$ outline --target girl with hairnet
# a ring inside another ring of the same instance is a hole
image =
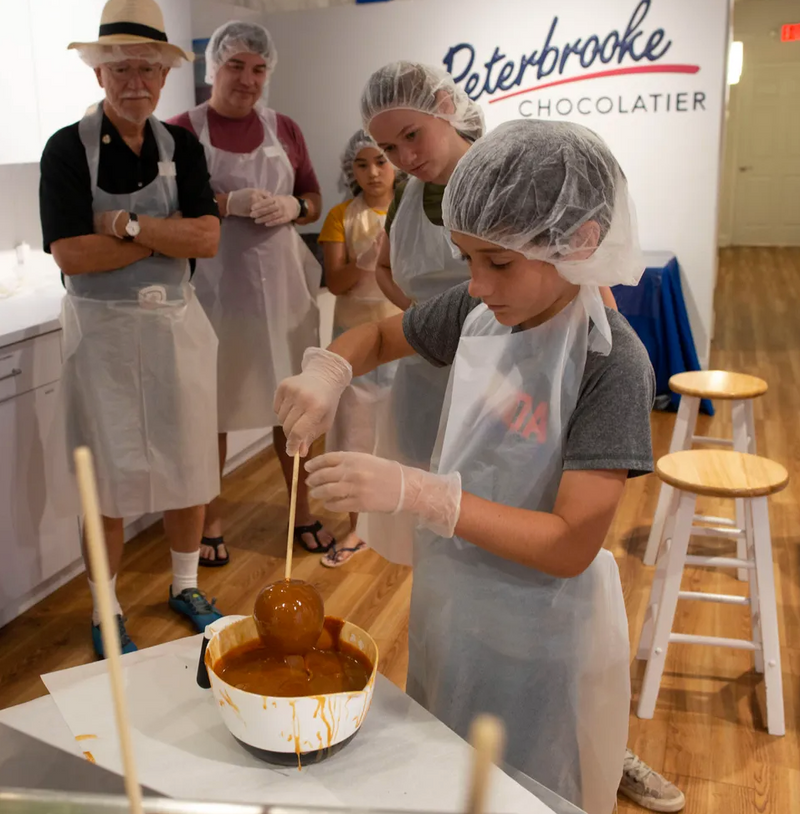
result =
[[[468,279],[468,268],[448,239],[442,223],[441,203],[444,189],[457,162],[483,132],[484,124],[481,110],[443,69],[402,60],[385,66],[371,75],[362,93],[361,110],[364,127],[394,166],[412,176],[398,185],[386,219],[387,240],[382,245],[376,271],[377,282],[389,300],[402,310],[431,298]],[[390,396],[380,410],[377,425],[377,453],[416,466],[429,467],[447,382],[446,371],[437,370],[420,359],[402,359],[396,372]],[[393,562],[410,565],[414,530],[405,517],[365,517],[358,531],[373,548]]]
[[[335,452],[308,462],[310,492],[332,510],[405,514],[415,522],[414,575],[409,626],[408,693],[463,737],[477,712],[490,712],[504,719],[508,734],[507,762],[517,780],[535,780],[591,814],[611,814],[625,759],[630,694],[627,619],[614,556],[601,548],[628,479],[653,470],[649,417],[654,395],[654,375],[645,349],[623,317],[602,303],[599,286],[637,282],[644,268],[625,176],[604,141],[582,126],[544,121],[517,121],[503,125],[475,143],[452,171],[442,204],[444,226],[470,268],[471,280],[381,323],[357,327],[305,358],[303,372],[280,385],[275,405],[290,444],[303,450],[330,426],[341,394],[351,379],[385,363],[416,354],[450,374],[431,471],[361,453]]]
[[[323,246],[326,284],[336,298],[333,323],[333,338],[358,325],[378,321],[400,313],[399,309],[386,298],[376,281],[375,272],[379,250],[383,241],[386,212],[393,198],[396,175],[394,168],[372,138],[361,129],[348,140],[341,162],[342,180],[352,197],[332,208],[327,216],[318,240]],[[377,408],[387,400],[397,363],[378,367],[368,375],[353,380],[341,397],[341,407],[326,438],[326,451],[346,451],[375,452]],[[357,514],[351,513],[351,530],[347,537],[333,546],[321,559],[322,564],[331,567],[341,566],[355,554],[365,550],[366,544],[356,533]]]
[[[227,434],[231,431],[273,427],[274,443],[288,485],[291,481],[292,463],[286,452],[286,441],[272,409],[276,386],[284,378],[299,371],[304,350],[319,343],[319,320],[316,299],[322,271],[294,226],[314,222],[321,213],[320,189],[300,128],[290,119],[265,106],[266,89],[277,62],[276,48],[268,31],[257,23],[231,21],[216,29],[206,49],[206,81],[213,86],[210,100],[173,120],[196,134],[205,149],[212,184],[223,219],[218,256],[198,261],[194,282],[198,295],[219,337],[218,378],[219,464],[222,471],[227,453]],[[333,537],[311,516],[305,485],[298,490],[295,538],[307,551],[324,552],[334,543]],[[220,566],[229,561],[223,538],[220,498],[208,505],[203,536],[201,565]]]

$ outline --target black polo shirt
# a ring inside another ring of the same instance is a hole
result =
[[[79,124],[75,123],[56,132],[47,142],[40,163],[41,174],[39,194],[44,250],[50,253],[50,244],[60,239],[94,234],[91,182],[85,150],[79,135]],[[109,119],[104,114],[101,127],[98,186],[106,192],[118,194],[136,192],[156,179],[158,172],[158,146],[148,121],[146,125],[141,155],[136,155],[127,145]],[[165,124],[175,142],[174,159],[180,211],[185,218],[195,218],[207,215],[220,216],[211,185],[203,147],[195,136],[183,127]]]

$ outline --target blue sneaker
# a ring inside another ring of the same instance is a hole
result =
[[[118,624],[119,635],[121,647],[122,655],[139,650],[128,635],[125,626],[126,618],[117,613],[116,617]],[[95,652],[101,660],[105,658],[102,636],[99,624],[92,624],[92,639]]]
[[[194,625],[198,632],[204,632],[207,625],[211,624],[224,616],[215,606],[216,598],[209,602],[203,592],[198,588],[189,588],[182,591],[175,597],[172,592],[172,586],[170,586],[169,606],[177,612],[188,617]]]

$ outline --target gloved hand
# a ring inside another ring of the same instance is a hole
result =
[[[301,210],[300,203],[296,197],[289,195],[273,195],[269,194],[263,199],[254,204],[250,214],[257,224],[261,224],[270,227],[290,223],[298,218]]]
[[[443,537],[452,537],[460,513],[461,491],[460,473],[440,475],[365,453],[347,452],[334,452],[312,459],[304,466],[309,475],[307,482],[312,497],[322,500],[326,508],[333,511],[347,512],[410,513],[417,516],[421,524]]]
[[[94,226],[95,234],[116,237],[121,239],[123,236],[122,225],[127,221],[127,217],[122,218],[126,214],[124,210],[114,210],[110,211],[98,212],[94,214]]]
[[[306,457],[312,442],[330,429],[342,394],[352,379],[352,367],[346,360],[334,353],[318,348],[306,348],[302,362],[302,373],[284,380],[278,387],[274,402],[274,410],[287,438],[287,454],[291,456],[298,452],[302,457]]]
[[[270,194],[263,190],[254,188],[246,188],[235,190],[228,193],[227,206],[227,216],[250,217],[254,206],[265,199]]]
[[[374,272],[376,269],[381,248],[383,236],[381,234],[369,247],[356,257],[356,266],[360,269],[371,272]]]

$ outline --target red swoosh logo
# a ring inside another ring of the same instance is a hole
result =
[[[689,65],[673,64],[671,65],[654,65],[636,66],[602,71],[559,80],[530,87],[526,89],[517,91],[489,100],[490,105],[516,96],[560,85],[608,77],[633,74],[662,73],[696,74],[700,69],[699,65]]]

